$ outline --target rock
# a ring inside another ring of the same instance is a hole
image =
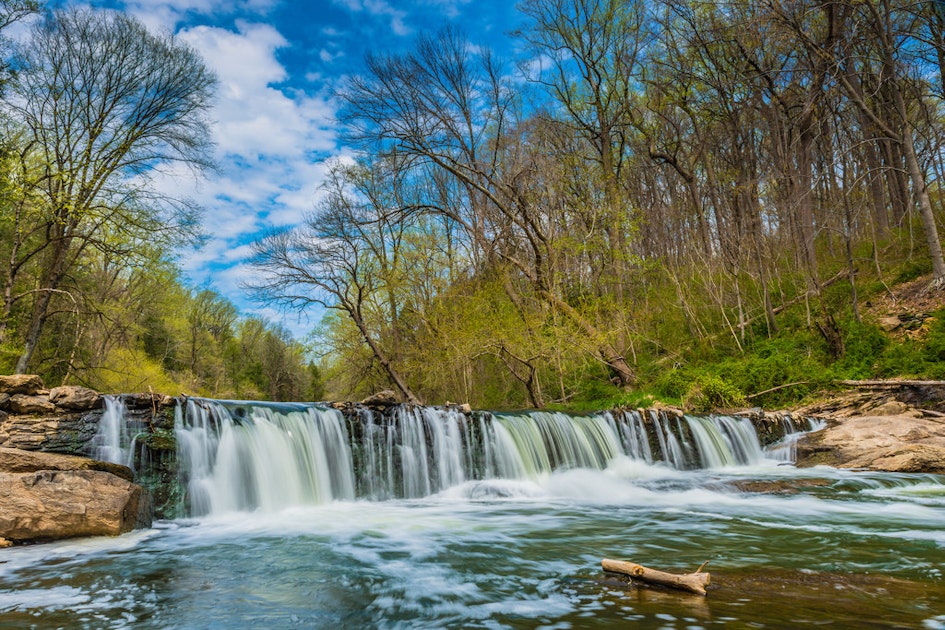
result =
[[[769,494],[797,494],[801,488],[820,487],[825,487],[831,485],[832,481],[825,479],[785,479],[781,480],[737,480],[730,484],[742,492],[762,493]]]
[[[56,406],[50,402],[47,396],[19,394],[13,394],[5,406],[10,412],[18,414],[36,414],[51,413],[56,411]]]
[[[872,461],[869,466],[873,469],[894,472],[914,472],[945,473],[945,448],[923,444],[910,444],[903,447],[894,449]]]
[[[4,538],[0,538],[0,548],[7,548],[12,546],[13,544],[12,542]]]
[[[10,394],[4,393],[0,393],[0,409],[4,409],[6,405],[6,404],[10,399],[11,398]],[[0,417],[1,420],[3,418],[1,417]]]
[[[361,401],[361,404],[368,407],[375,406],[385,407],[395,405],[399,403],[396,393],[392,390],[384,390],[368,397]]]
[[[101,413],[99,411],[63,413],[60,409],[56,414],[44,415],[11,415],[5,418],[0,417],[0,447],[16,448],[27,450],[40,450],[59,453],[84,454],[88,452],[88,444],[96,434]]]
[[[60,408],[81,411],[85,411],[98,408],[102,406],[103,402],[102,396],[97,392],[91,389],[79,386],[60,386],[49,391],[49,401]]]
[[[149,510],[145,494],[140,486],[107,472],[92,470],[73,470],[63,471],[44,470],[30,473],[0,473],[0,496],[5,497],[0,503],[0,537],[13,541],[50,540],[82,536],[115,535],[128,532],[139,526],[149,526]]]
[[[802,467],[823,464],[846,468],[866,468],[883,471],[945,473],[945,423],[939,418],[917,418],[910,414],[884,416],[858,416],[834,419],[826,429],[804,436],[797,445],[797,465]]]
[[[45,470],[59,471],[78,470],[91,470],[107,472],[128,481],[133,481],[133,473],[130,468],[119,464],[100,461],[83,457],[31,451],[9,448],[0,448],[0,472],[7,473],[27,473]]]
[[[28,375],[16,374],[18,375],[0,376],[0,393],[5,393],[10,395],[19,394],[34,395],[45,388],[43,381],[38,375]]]
[[[884,317],[879,319],[878,322],[879,326],[886,332],[890,332],[900,327],[901,323],[900,317],[895,316],[890,317]]]
[[[138,393],[134,394],[126,394],[121,396],[121,400],[129,410],[143,409],[148,410],[154,410],[169,406],[176,404],[176,400],[172,397],[165,395],[153,393]]]
[[[870,410],[870,415],[881,416],[890,416],[904,414],[908,409],[908,405],[895,399],[891,399],[880,405]]]

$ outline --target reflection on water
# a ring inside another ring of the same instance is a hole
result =
[[[862,626],[940,628],[945,624],[945,478],[929,475],[895,475],[819,469],[800,470],[768,463],[726,470],[685,471],[618,458],[605,471],[574,469],[525,480],[470,480],[429,497],[375,502],[351,500],[265,512],[217,514],[197,519],[158,523],[156,528],[113,539],[90,539],[0,551],[0,627],[138,628],[331,627],[603,628],[631,622],[640,627],[681,628],[744,626],[783,628],[815,623],[841,628]],[[666,570],[691,571],[708,559],[713,582],[707,598],[630,585],[600,570],[602,557],[623,558]]]

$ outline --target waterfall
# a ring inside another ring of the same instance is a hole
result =
[[[92,448],[92,457],[100,460],[127,466],[134,469],[134,439],[137,433],[133,436],[126,420],[127,410],[124,403],[120,398],[113,396],[104,396],[105,405],[96,433],[91,442]]]
[[[802,420],[803,424],[799,425],[790,415],[784,415],[779,418],[782,432],[784,436],[780,441],[767,448],[766,455],[771,459],[786,462],[792,462],[796,460],[796,445],[801,436],[808,432],[816,431],[824,428],[827,424],[822,420],[807,418]]]
[[[333,500],[423,498],[469,481],[492,479],[536,480],[562,470],[581,468],[602,470],[619,457],[677,469],[706,469],[755,465],[772,458],[762,448],[751,419],[725,416],[678,416],[652,410],[645,415],[629,410],[580,415],[542,411],[464,414],[455,410],[430,407],[397,406],[385,413],[364,409],[345,415],[337,410],[314,405],[219,401],[191,398],[178,407],[175,428],[181,472],[191,514],[198,515],[231,511],[276,510],[296,505],[317,504]]]
[[[296,505],[323,503],[333,499],[353,499],[355,495],[350,445],[344,420],[339,412],[305,405],[282,405],[278,407],[247,403],[228,405],[218,401],[187,399],[185,413],[179,413],[174,426],[183,475],[193,514],[201,514],[255,509],[274,510]]]

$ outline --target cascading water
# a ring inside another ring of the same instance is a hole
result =
[[[91,441],[93,457],[100,460],[124,465],[134,469],[134,438],[126,420],[127,410],[124,403],[120,398],[113,396],[104,396],[104,409],[96,434]]]
[[[815,428],[785,417],[781,424],[723,416],[703,418],[653,412],[615,411],[574,417],[550,412],[462,414],[452,410],[412,407],[345,413],[315,405],[250,403],[189,399],[177,405],[174,441],[162,417],[157,433],[134,408],[124,421],[102,427],[102,443],[131,447],[108,431],[117,426],[152,431],[134,450],[158,448],[168,469],[151,469],[138,457],[138,480],[148,476],[174,487],[161,501],[174,505],[185,488],[187,510],[163,513],[198,518],[159,519],[153,528],[114,538],[96,538],[4,549],[0,563],[0,625],[7,627],[97,627],[149,629],[262,625],[268,627],[650,628],[793,627],[810,625],[945,628],[945,582],[941,560],[945,542],[945,476],[786,466],[798,430]],[[708,600],[630,585],[602,576],[600,558],[623,558],[671,571],[688,572],[710,557],[713,581]],[[758,446],[786,433],[788,437],[772,450]]]
[[[188,399],[184,415],[179,413],[175,428],[183,476],[187,486],[192,511],[197,514],[257,509],[273,510],[289,506],[324,503],[332,499],[354,499],[354,481],[349,442],[344,420],[339,412],[305,405],[283,405],[278,408],[268,406],[243,404],[227,406],[217,401]]]
[[[537,480],[557,472],[574,469],[604,470],[619,457],[675,469],[718,468],[759,464],[766,459],[751,421],[747,418],[674,416],[651,411],[648,424],[638,411],[624,411],[575,416],[559,412],[487,413],[468,416],[454,410],[425,407],[396,407],[387,415],[364,409],[348,419],[335,409],[299,404],[267,404],[189,399],[178,414],[176,433],[182,472],[193,515],[250,510],[272,511],[292,506],[358,498],[376,500],[426,497],[472,480]]]

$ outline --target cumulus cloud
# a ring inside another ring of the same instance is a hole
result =
[[[202,227],[208,237],[202,248],[183,253],[179,261],[192,281],[203,286],[209,284],[235,302],[244,312],[263,314],[247,297],[242,286],[257,273],[247,262],[251,252],[250,243],[269,229],[295,225],[313,208],[317,189],[325,174],[321,160],[337,151],[334,104],[326,94],[305,92],[289,86],[289,73],[278,57],[279,51],[290,44],[274,25],[244,18],[233,20],[230,27],[204,24],[179,29],[176,36],[198,51],[219,79],[218,93],[211,115],[218,169],[199,180],[182,167],[170,167],[155,184],[167,195],[191,199],[204,209]],[[226,4],[216,0],[174,0],[163,3],[138,3],[151,17],[150,23],[174,24],[187,11],[205,12]],[[269,0],[250,0],[241,4],[267,6]],[[298,333],[298,318],[292,331]]]

